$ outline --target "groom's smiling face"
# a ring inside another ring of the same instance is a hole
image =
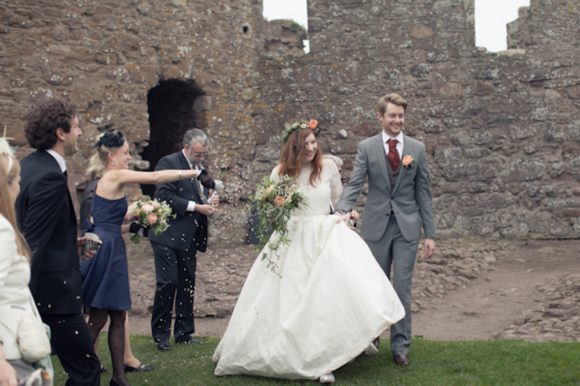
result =
[[[404,124],[404,120],[405,108],[388,101],[384,115],[378,113],[378,117],[382,124],[385,134],[392,138],[396,137],[402,130]]]

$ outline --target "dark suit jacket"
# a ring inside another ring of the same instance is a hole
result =
[[[166,201],[171,207],[173,211],[177,216],[169,221],[169,226],[166,231],[157,236],[151,231],[147,237],[152,241],[156,242],[174,249],[183,251],[189,247],[193,238],[195,237],[196,245],[196,249],[205,253],[207,241],[207,217],[198,212],[186,212],[189,201],[193,201],[197,204],[203,204],[199,190],[198,180],[193,179],[184,179],[173,182],[156,185],[155,198],[161,201]],[[189,165],[182,152],[180,151],[161,158],[155,170],[178,169],[189,169]]]
[[[46,151],[37,151],[24,158],[21,162],[21,191],[16,202],[16,207],[18,224],[32,251],[30,288],[40,312],[47,314],[74,314],[81,311],[82,303],[82,292],[77,241],[77,229],[76,218],[66,180],[56,160]]]

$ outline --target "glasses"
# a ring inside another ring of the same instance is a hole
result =
[[[195,152],[194,151],[193,156],[199,158],[203,157],[205,158],[209,156],[209,153],[205,152],[206,153],[201,153]]]

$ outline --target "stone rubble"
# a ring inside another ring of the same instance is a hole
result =
[[[551,285],[536,285],[537,292],[536,297],[537,306],[524,312],[524,316],[517,320],[504,331],[496,335],[496,339],[519,339],[534,342],[575,341],[580,341],[580,273],[573,273],[560,278]]]
[[[423,247],[422,242],[419,248],[414,273],[412,312],[417,313],[430,307],[431,299],[444,297],[451,292],[474,285],[477,280],[489,280],[489,275],[498,260],[507,258],[506,250],[510,243],[503,241],[460,239],[452,240],[438,240],[436,254],[429,260],[422,259]],[[580,274],[575,273],[562,278],[550,286],[537,286],[537,294],[529,294],[537,299],[538,306],[525,312],[524,316],[516,321],[504,331],[495,335],[496,339],[519,339],[536,342],[543,341],[580,341]],[[252,245],[226,249],[214,249],[210,247],[206,253],[199,253],[195,295],[194,313],[196,318],[212,317],[223,318],[231,315],[240,292],[248,273],[259,253]],[[155,288],[155,280],[153,256],[149,243],[145,242],[139,245],[128,244],[130,259],[129,263],[133,305],[131,314],[151,313]],[[137,259],[130,258],[138,255]]]

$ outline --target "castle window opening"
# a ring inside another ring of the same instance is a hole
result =
[[[183,134],[189,129],[195,127],[202,129],[198,109],[200,102],[196,104],[196,100],[206,94],[203,90],[196,86],[192,80],[184,81],[175,79],[161,80],[157,86],[149,90],[147,97],[150,131],[149,145],[145,147],[141,155],[142,159],[150,162],[149,170],[153,170],[162,157],[182,149]],[[153,197],[155,190],[155,185],[141,185],[142,193]]]

